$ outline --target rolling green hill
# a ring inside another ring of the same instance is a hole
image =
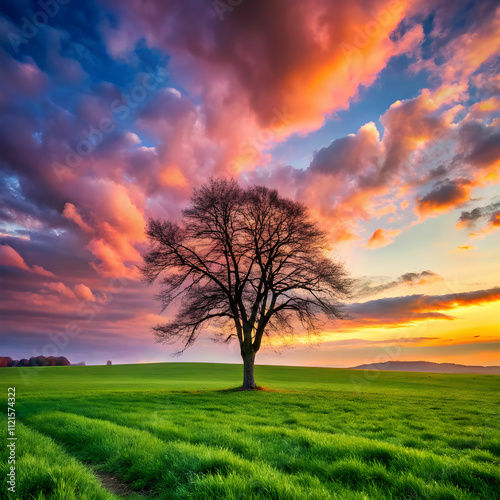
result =
[[[72,367],[1,368],[2,406],[6,414],[7,387],[16,387],[16,493],[9,498],[46,499],[176,498],[371,499],[496,499],[500,490],[499,376],[355,371],[340,369],[256,366],[256,381],[269,390],[246,392],[232,390],[240,383],[242,368],[237,365],[185,363]],[[7,472],[7,462],[2,457],[2,478]],[[7,492],[4,480],[0,497]]]

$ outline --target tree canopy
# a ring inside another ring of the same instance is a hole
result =
[[[205,185],[195,190],[189,206],[183,212],[179,222],[150,219],[146,229],[150,247],[141,270],[146,282],[151,283],[160,278],[161,290],[157,297],[163,310],[177,299],[180,303],[175,317],[167,323],[155,326],[154,331],[158,342],[175,343],[180,341],[183,350],[195,342],[202,329],[210,324],[216,324],[219,328],[214,337],[227,342],[234,338],[238,340],[244,364],[244,389],[256,388],[253,373],[255,354],[259,351],[263,338],[278,332],[291,334],[303,332],[318,332],[324,318],[337,319],[345,316],[341,301],[350,293],[352,283],[342,263],[334,261],[326,255],[329,248],[327,235],[311,218],[305,205],[279,196],[278,192],[262,186],[243,188],[234,180],[210,179]]]

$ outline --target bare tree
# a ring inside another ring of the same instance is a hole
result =
[[[210,179],[207,184],[195,190],[189,206],[183,211],[180,223],[149,219],[146,231],[151,245],[141,270],[146,282],[151,284],[160,276],[161,291],[156,298],[162,303],[162,311],[177,298],[181,302],[174,320],[166,324],[153,327],[157,342],[166,343],[183,342],[183,350],[194,343],[203,327],[215,322],[219,328],[216,339],[227,342],[236,337],[239,343],[244,366],[243,390],[255,389],[254,361],[264,336],[285,332],[289,335],[301,330],[311,333],[319,332],[322,318],[345,318],[340,298],[347,296],[351,288],[351,281],[343,265],[325,256],[328,249],[326,234],[310,218],[303,204],[280,197],[277,191],[259,186],[243,189],[234,180]]]

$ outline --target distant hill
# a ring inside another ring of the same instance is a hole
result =
[[[423,372],[469,374],[491,374],[500,375],[500,366],[491,366],[487,367],[481,366],[470,366],[451,363],[438,363],[423,361],[389,361],[382,363],[365,364],[350,368],[360,370],[364,369],[369,370],[402,371]]]

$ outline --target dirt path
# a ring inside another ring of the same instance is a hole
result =
[[[147,495],[143,492],[134,491],[129,485],[123,482],[117,477],[110,473],[102,471],[97,471],[93,470],[94,474],[100,482],[105,489],[112,493],[126,498],[127,497],[133,494],[146,497]]]

